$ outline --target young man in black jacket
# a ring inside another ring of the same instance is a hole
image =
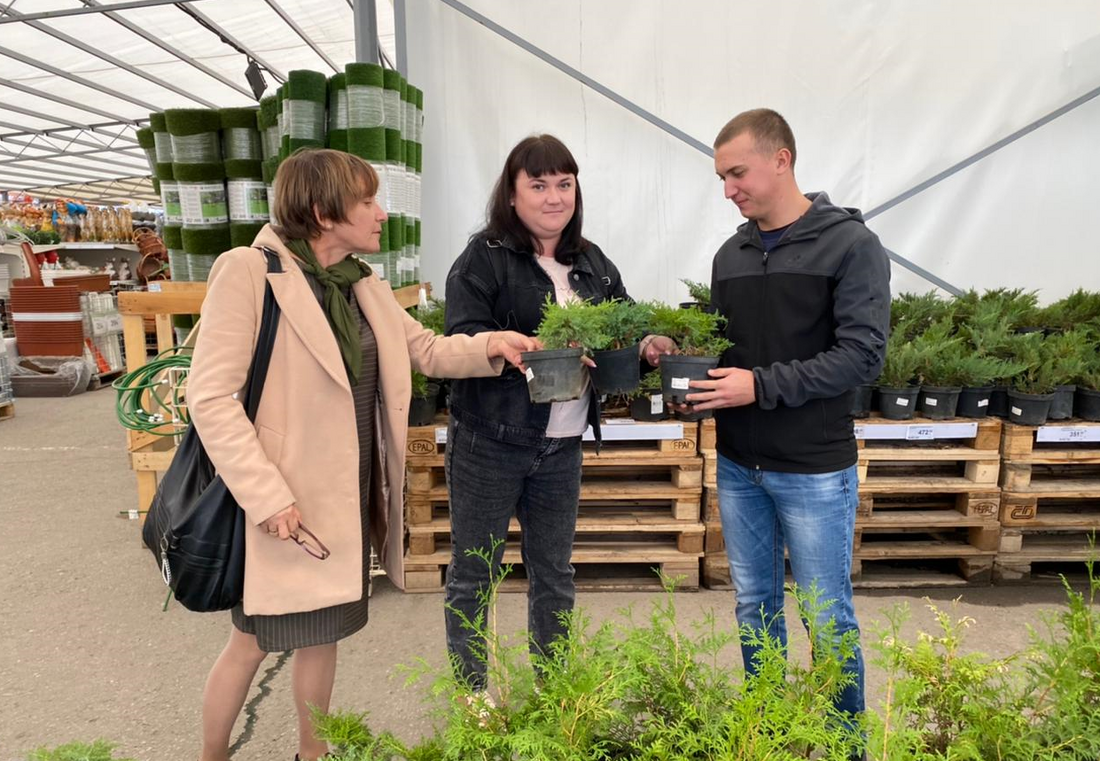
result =
[[[710,380],[691,384],[702,391],[688,397],[695,410],[715,409],[719,461],[718,486],[721,515],[737,602],[737,620],[786,641],[784,618],[784,550],[786,546],[796,584],[805,591],[816,585],[823,608],[820,623],[835,618],[837,635],[859,630],[854,611],[850,575],[857,496],[857,449],[850,412],[853,389],[878,377],[884,357],[889,321],[889,262],[879,239],[865,227],[858,210],[835,207],[824,193],[802,195],[793,174],[797,147],[785,119],[772,110],[759,109],[739,114],[722,129],[715,141],[715,168],[726,194],[748,221],[717,251],[712,268],[712,304],[728,321],[726,337],[734,343]],[[854,715],[864,710],[862,654],[858,650],[847,666],[855,682],[839,696],[837,707]],[[756,648],[742,645],[745,667],[752,673]]]

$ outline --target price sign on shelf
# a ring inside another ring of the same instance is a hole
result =
[[[1039,428],[1036,435],[1036,441],[1040,443],[1071,443],[1100,442],[1100,426],[1055,426],[1047,425]]]
[[[861,439],[865,438],[866,434],[866,426],[857,423],[854,427],[854,435],[856,439]]]
[[[928,425],[909,425],[906,430],[906,440],[915,441],[931,440],[935,438],[935,427]]]
[[[447,427],[435,427],[435,440],[437,445],[445,445],[447,442],[448,431]]]

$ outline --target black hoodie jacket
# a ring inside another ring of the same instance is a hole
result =
[[[757,402],[747,406],[715,410],[718,452],[744,467],[794,473],[823,473],[841,470],[857,462],[857,450],[850,411],[854,387],[875,380],[881,371],[889,325],[889,260],[877,236],[865,227],[860,211],[833,206],[825,193],[807,194],[813,205],[790,226],[774,249],[765,254],[756,222],[747,222],[717,251],[712,268],[712,304],[728,321],[725,336],[735,344],[723,354],[721,366],[753,369]]]

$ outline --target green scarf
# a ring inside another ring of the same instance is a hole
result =
[[[349,300],[341,290],[347,288],[371,272],[368,266],[351,256],[327,268],[321,267],[308,241],[299,239],[286,241],[288,248],[304,262],[303,270],[314,276],[324,289],[323,304],[326,315],[335,335],[351,385],[357,385],[362,368],[362,348],[359,332]]]

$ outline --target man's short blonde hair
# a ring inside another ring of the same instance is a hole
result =
[[[288,238],[310,240],[320,237],[322,229],[313,209],[322,219],[336,223],[347,223],[348,212],[354,204],[376,195],[379,184],[378,177],[369,163],[358,157],[341,151],[317,148],[299,149],[280,164],[273,183],[273,203],[272,214]]]
[[[720,131],[712,146],[716,149],[745,132],[752,135],[758,152],[772,154],[785,147],[791,154],[790,166],[794,167],[797,155],[795,141],[792,130],[784,118],[777,112],[771,109],[760,108],[742,112],[729,121]]]

